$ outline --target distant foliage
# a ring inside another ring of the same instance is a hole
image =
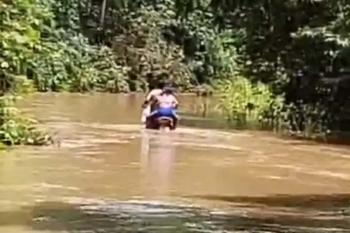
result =
[[[130,68],[129,77],[128,81],[132,90],[141,91],[148,88],[148,83],[154,84],[160,81],[165,81],[177,87],[181,90],[187,90],[194,82],[194,77],[188,65],[184,62],[185,56],[181,47],[176,44],[167,42],[161,33],[165,25],[169,25],[174,19],[175,14],[170,8],[166,11],[159,11],[155,6],[145,6],[132,13],[127,14],[124,19],[126,29],[123,33],[115,36],[113,43],[113,49],[120,62]]]
[[[285,103],[283,113],[289,116],[284,118],[291,131],[307,135],[318,134],[322,131],[324,135],[332,131],[350,130],[349,112],[350,106],[349,91],[350,45],[349,41],[350,35],[350,2],[345,0],[329,1],[324,0],[282,1],[267,1],[261,0],[249,1],[198,0],[196,1],[177,1],[179,13],[183,19],[190,18],[193,12],[202,11],[213,13],[213,20],[220,31],[224,31],[233,29],[244,32],[244,38],[242,46],[244,50],[239,50],[241,70],[241,74],[253,82],[259,81],[269,86],[275,95],[282,95]],[[323,89],[327,89],[328,95],[323,94]]]

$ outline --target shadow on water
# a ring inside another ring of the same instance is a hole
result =
[[[198,198],[208,200],[223,201],[233,203],[243,203],[256,204],[265,206],[276,207],[289,207],[300,208],[315,209],[319,210],[324,209],[329,209],[333,210],[336,208],[350,208],[350,194],[341,194],[325,195],[319,194],[311,195],[275,195],[263,197],[242,197],[236,196],[232,197],[228,196],[204,195],[196,196],[189,196],[192,198]]]
[[[250,207],[254,207],[252,203],[280,206],[315,208],[320,204],[320,208],[315,212],[300,211],[296,213],[292,211],[276,212],[267,211],[261,208],[255,213],[246,207],[237,208],[234,212],[219,212],[191,206],[178,206],[162,203],[143,202],[87,201],[83,203],[75,202],[46,202],[38,203],[34,206],[24,207],[18,211],[10,212],[0,212],[0,226],[17,225],[27,226],[36,231],[93,232],[198,232],[273,232],[277,233],[294,232],[315,232],[319,233],[326,232],[350,232],[350,214],[339,210],[340,206],[344,209],[349,206],[350,195],[325,195],[323,196],[298,196],[255,198],[241,197],[228,200],[234,202],[249,202]],[[324,210],[324,202],[329,203],[327,211]],[[315,200],[311,205],[308,200]],[[215,198],[227,200],[229,198]],[[336,206],[331,207],[332,203]]]

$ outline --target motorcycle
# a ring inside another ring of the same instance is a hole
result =
[[[174,129],[175,128],[174,126],[174,122],[172,118],[168,117],[159,117],[155,120],[157,121],[157,125],[156,127],[161,130],[169,131]]]
[[[146,125],[146,129],[164,130],[167,131],[174,130],[176,127],[176,125],[174,121],[171,117],[167,117],[161,116],[163,117],[149,117],[147,118],[145,123]]]

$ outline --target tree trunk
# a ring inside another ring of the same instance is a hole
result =
[[[100,28],[102,29],[104,26],[105,13],[106,11],[107,0],[103,0],[103,2],[101,7],[101,11],[100,24]]]

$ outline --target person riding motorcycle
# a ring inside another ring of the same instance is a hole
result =
[[[157,107],[158,108],[151,112],[151,113],[148,117],[158,118],[161,117],[168,117],[172,119],[173,123],[172,127],[173,129],[177,126],[178,117],[176,113],[176,110],[178,106],[178,102],[175,96],[172,88],[168,87],[166,87],[165,89],[164,87],[162,94],[157,96],[156,97],[156,101]]]

